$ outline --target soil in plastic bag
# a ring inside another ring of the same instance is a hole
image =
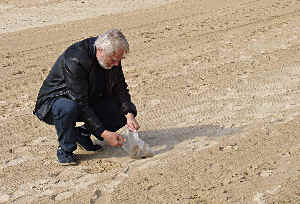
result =
[[[123,134],[121,134],[125,139],[126,141],[123,143],[122,148],[128,153],[130,157],[136,159],[140,159],[150,157],[154,156],[153,155],[153,153],[149,145],[139,138],[139,135],[137,131],[136,132],[132,131],[127,128],[126,128]]]

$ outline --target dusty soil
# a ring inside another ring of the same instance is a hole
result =
[[[300,48],[300,0],[211,0],[145,1],[41,0],[22,1],[0,0],[0,65],[1,69],[0,104],[0,203],[252,203],[262,204],[277,203],[300,203]],[[94,36],[112,27],[121,28],[131,44],[131,53],[123,63],[128,84],[139,111],[138,119],[141,125],[141,136],[153,149],[155,157],[139,160],[130,159],[123,150],[106,146],[103,153],[89,153],[79,150],[75,152],[80,159],[80,166],[60,167],[56,160],[57,139],[54,127],[42,123],[31,114],[38,91],[44,78],[60,53],[73,42],[89,36]]]

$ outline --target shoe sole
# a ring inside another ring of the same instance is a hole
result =
[[[65,163],[60,163],[60,162],[58,163],[62,166],[74,166],[79,164],[77,162]]]
[[[102,147],[98,150],[86,150],[83,146],[78,143],[77,142],[77,147],[78,145],[79,149],[90,152],[99,152],[103,151],[103,147]]]

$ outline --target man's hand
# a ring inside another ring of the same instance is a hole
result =
[[[106,130],[100,135],[103,137],[104,141],[108,143],[110,145],[114,147],[118,146],[122,146],[122,145],[125,140],[122,136],[114,132],[113,132]]]
[[[140,127],[133,114],[132,113],[128,113],[126,116],[127,122],[127,126],[130,130],[135,131],[137,131]]]

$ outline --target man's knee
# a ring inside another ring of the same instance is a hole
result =
[[[77,117],[78,111],[78,107],[77,102],[74,101],[66,98],[58,98],[54,104],[53,103],[52,111],[54,118],[54,119],[58,117],[59,118],[65,116]]]

